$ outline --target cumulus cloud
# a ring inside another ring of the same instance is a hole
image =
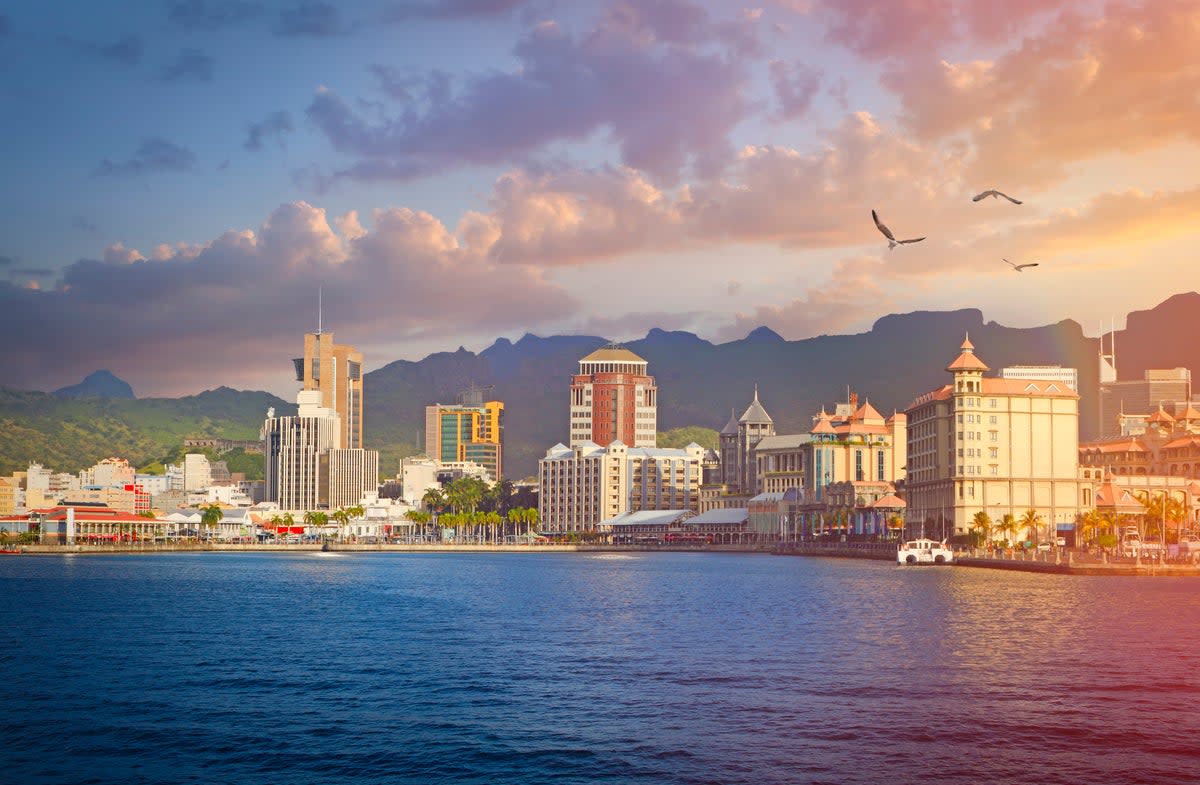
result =
[[[925,232],[960,223],[971,203],[959,204],[960,165],[956,157],[940,159],[934,151],[912,143],[879,124],[870,114],[859,112],[847,116],[823,137],[820,149],[809,153],[775,146],[745,147],[721,179],[701,180],[673,190],[660,189],[644,173],[629,167],[520,169],[509,172],[496,182],[487,214],[471,213],[463,218],[464,226],[491,240],[492,259],[556,266],[608,261],[638,251],[679,251],[732,243],[766,244],[815,249],[881,242],[868,213],[877,206],[898,226],[914,226]]]
[[[197,157],[191,151],[165,139],[158,137],[144,139],[131,159],[117,162],[105,158],[93,173],[99,176],[115,176],[136,175],[165,172],[176,172],[190,170],[193,166]]]
[[[202,81],[211,81],[213,74],[214,59],[197,49],[182,49],[174,61],[163,67],[159,76],[166,81],[185,81],[189,80]]]
[[[172,25],[189,30],[211,31],[234,26],[259,16],[264,11],[260,3],[243,0],[172,0],[168,7],[168,20]]]
[[[389,360],[405,341],[420,337],[461,341],[463,335],[495,335],[565,318],[579,307],[572,296],[531,267],[495,264],[428,213],[399,207],[373,212],[368,230],[355,220],[337,222],[351,231],[343,236],[330,227],[324,211],[302,201],[279,206],[256,230],[229,231],[199,246],[160,244],[148,261],[136,250],[114,243],[99,260],[81,260],[66,268],[58,285],[35,292],[0,282],[0,329],[16,329],[50,310],[62,316],[44,324],[43,346],[56,346],[53,358],[29,345],[6,353],[6,384],[49,386],[77,378],[110,354],[116,340],[125,356],[143,358],[144,366],[125,366],[122,374],[160,392],[186,392],[241,378],[261,379],[264,358],[277,358],[280,379],[302,333],[311,327],[306,308],[318,287],[323,287],[327,323],[335,326],[339,338],[365,349],[372,363]],[[165,384],[160,372],[166,357],[188,357],[188,363],[171,362],[181,375]]]
[[[285,36],[302,36],[323,37],[341,34],[344,30],[338,9],[329,3],[312,0],[305,0],[280,10],[275,30],[277,34]]]
[[[262,150],[266,141],[273,141],[280,149],[285,147],[285,136],[294,130],[290,114],[285,111],[280,110],[269,113],[262,121],[250,124],[247,128],[247,136],[243,144],[244,148],[248,150]]]
[[[925,141],[960,134],[968,140],[972,151],[969,177],[983,188],[999,183],[1043,187],[1065,179],[1070,164],[1112,152],[1136,152],[1179,139],[1200,139],[1200,72],[1194,66],[1194,53],[1200,46],[1199,4],[1192,2],[1148,4],[1111,3],[1102,17],[1091,18],[1067,11],[1048,23],[1039,35],[1025,37],[1017,47],[986,60],[959,62],[928,58],[899,65],[885,73],[882,81],[902,99],[905,125]]]
[[[519,69],[468,76],[453,90],[444,78],[439,92],[427,86],[422,97],[410,96],[397,113],[377,119],[374,110],[368,115],[330,89],[318,90],[306,113],[337,150],[359,158],[337,176],[368,180],[412,178],[466,164],[492,164],[526,156],[557,140],[580,141],[601,130],[618,146],[623,163],[658,177],[674,178],[689,164],[708,174],[719,170],[731,155],[728,133],[747,113],[747,71],[741,58],[734,56],[732,39],[696,5],[663,1],[655,4],[616,3],[584,35],[573,35],[552,21],[539,24],[514,47]],[[389,92],[402,98],[412,92],[409,85]]]

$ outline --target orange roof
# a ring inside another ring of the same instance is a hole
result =
[[[888,494],[873,502],[870,506],[874,508],[895,508],[897,509],[906,507],[906,502],[894,494]]]
[[[820,417],[819,417],[817,422],[809,432],[814,434],[835,433],[834,427],[830,424],[829,418],[823,410]]]
[[[1098,451],[1102,453],[1135,452],[1149,452],[1148,448],[1135,437],[1125,437],[1113,440],[1092,442],[1080,445],[1080,451]]]
[[[1171,423],[1175,422],[1175,418],[1168,414],[1160,405],[1157,411],[1152,414],[1148,419],[1148,422],[1154,423],[1158,422]]]
[[[841,434],[888,434],[892,431],[885,425],[881,424],[866,424],[859,421],[848,422],[832,427],[832,431]]]
[[[949,365],[945,369],[950,372],[961,371],[986,371],[990,368],[970,350],[965,350]]]
[[[1189,420],[1200,419],[1200,410],[1198,410],[1189,402],[1184,411],[1176,415],[1176,420]]]
[[[857,420],[875,419],[882,420],[883,416],[867,401],[852,414],[852,419]]]
[[[1163,449],[1168,449],[1192,445],[1200,443],[1200,434],[1185,434],[1163,445]]]

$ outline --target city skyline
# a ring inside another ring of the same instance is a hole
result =
[[[1074,317],[1088,331],[1186,290],[1195,203],[1195,72],[1188,66],[1200,36],[1199,3],[1028,2],[1002,9],[974,0],[911,6],[878,1],[726,3],[409,2],[374,2],[347,9],[324,3],[183,0],[110,9],[15,3],[0,14],[0,85],[24,119],[13,124],[4,162],[12,180],[0,211],[0,325],[27,338],[11,348],[1,385],[47,390],[75,382],[96,368],[110,368],[142,395],[181,395],[217,385],[285,390],[286,366],[262,359],[294,357],[294,336],[314,329],[318,288],[324,288],[325,323],[379,364],[463,346],[478,352],[499,337],[579,333],[629,341],[658,326],[725,343],[765,324],[788,340],[863,330],[885,313],[976,307],[1006,325],[1031,326]],[[924,242],[890,251],[869,219],[872,208],[903,237],[929,235]],[[1025,203],[970,197],[994,187]],[[1014,275],[1001,258],[1040,265]]]

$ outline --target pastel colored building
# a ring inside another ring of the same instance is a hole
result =
[[[907,409],[907,467],[905,484],[906,520],[911,532],[923,527],[927,535],[939,537],[966,533],[975,514],[984,510],[994,522],[1009,514],[1018,519],[1030,508],[1042,519],[1046,532],[1072,521],[1085,504],[1082,492],[1091,485],[1082,480],[1079,464],[1078,394],[1063,382],[985,377],[988,368],[967,339],[962,342],[959,355],[946,367],[952,381],[917,398]]]

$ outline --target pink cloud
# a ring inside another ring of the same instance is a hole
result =
[[[393,359],[382,351],[415,337],[458,339],[465,335],[492,335],[562,318],[577,307],[572,296],[528,266],[495,264],[480,250],[464,244],[428,213],[398,208],[374,212],[372,228],[352,237],[337,234],[328,224],[324,211],[301,201],[277,207],[257,231],[229,231],[203,245],[197,254],[189,247],[160,246],[155,260],[133,259],[129,248],[104,260],[82,260],[67,268],[56,290],[31,291],[0,283],[0,327],[13,330],[38,320],[42,334],[39,346],[56,346],[53,355],[31,346],[15,346],[6,356],[7,384],[51,387],[66,383],[97,367],[109,367],[150,394],[190,392],[240,379],[287,378],[286,364],[303,332],[315,327],[315,294],[323,287],[326,324],[368,353],[369,364]],[[37,317],[54,312],[53,321]]]

